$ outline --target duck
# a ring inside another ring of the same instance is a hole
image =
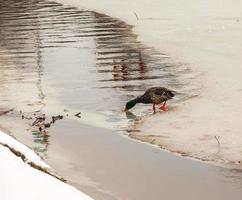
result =
[[[171,99],[175,96],[175,92],[164,87],[152,87],[148,89],[147,89],[144,94],[137,97],[127,102],[125,106],[124,111],[126,112],[132,108],[138,103],[148,104],[152,104],[154,106],[152,107],[155,114],[156,110],[156,105],[163,103],[160,107],[160,110],[165,111],[167,111],[167,104],[166,106],[167,101]]]

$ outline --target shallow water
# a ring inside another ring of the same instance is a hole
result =
[[[66,7],[53,2],[37,1],[1,1],[1,12],[0,16],[1,24],[1,49],[0,54],[1,58],[2,84],[17,84],[28,92],[35,93],[31,95],[36,100],[22,98],[30,98],[26,95],[20,95],[19,105],[24,106],[28,103],[32,104],[36,102],[42,103],[46,109],[51,109],[47,102],[52,98],[59,101],[63,105],[71,109],[81,109],[97,111],[110,110],[116,110],[120,108],[127,99],[143,92],[147,87],[155,85],[164,85],[172,87],[182,86],[186,79],[178,75],[184,74],[186,69],[171,63],[167,57],[143,46],[136,40],[136,36],[132,32],[132,27],[124,23],[107,16],[88,11],[80,11],[74,8]],[[2,100],[9,101],[10,97],[4,96]],[[6,77],[2,74],[10,74]],[[55,90],[55,96],[51,89]]]
[[[26,114],[36,112],[44,113],[48,115],[59,114],[67,115],[71,118],[76,112],[82,112],[82,118],[77,120],[96,126],[120,130],[127,129],[130,116],[125,116],[121,111],[127,100],[143,93],[148,87],[156,85],[166,86],[180,91],[174,103],[191,97],[185,93],[193,88],[185,87],[192,77],[191,71],[184,65],[172,63],[170,58],[150,48],[144,46],[136,40],[137,36],[132,33],[132,27],[120,21],[101,14],[65,6],[54,2],[42,1],[1,1],[0,12],[0,44],[1,86],[0,90],[2,94],[0,98],[2,108],[10,108],[14,107],[16,112],[20,111]],[[151,112],[145,106],[137,106],[136,114],[140,115]],[[34,142],[40,141],[42,136],[36,137],[36,133],[33,137]]]

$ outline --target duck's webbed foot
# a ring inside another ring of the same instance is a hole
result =
[[[155,104],[153,104],[153,111],[155,114],[156,111]]]
[[[165,101],[160,108],[160,110],[165,111],[169,110],[168,109],[168,106],[166,106],[166,101]]]
[[[160,110],[165,111],[169,110],[168,109],[167,105],[166,107],[161,106],[160,109]]]

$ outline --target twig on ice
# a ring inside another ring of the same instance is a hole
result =
[[[139,18],[137,14],[135,13],[137,12],[133,12],[137,20],[139,20]]]

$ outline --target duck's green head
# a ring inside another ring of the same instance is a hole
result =
[[[136,105],[137,101],[136,99],[131,99],[133,100],[128,101],[126,104],[124,111],[127,111]]]

